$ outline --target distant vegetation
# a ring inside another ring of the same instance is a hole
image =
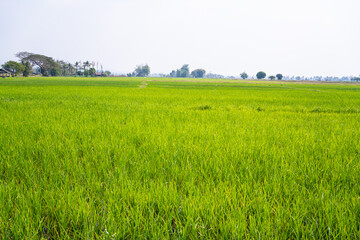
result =
[[[29,76],[33,74],[45,76],[93,76],[91,77],[100,76],[109,76],[111,72],[102,70],[102,65],[98,63],[87,61],[78,61],[73,64],[66,62],[62,60],[55,60],[51,57],[43,55],[26,52],[20,52],[16,54],[16,56],[20,62],[10,61],[7,62],[2,65],[3,68],[11,72],[13,76],[19,76],[21,75],[25,77]],[[95,67],[98,69],[96,71]]]
[[[247,79],[248,78],[248,74],[245,72],[244,72],[240,74],[241,78],[243,79]]]
[[[97,77],[113,76],[110,71],[104,70],[102,64],[92,61],[77,61],[73,64],[62,60],[55,60],[51,57],[43,55],[26,52],[20,52],[15,55],[19,60],[19,62],[13,61],[9,61],[3,64],[2,68],[10,72],[12,76],[22,76],[27,77],[31,75],[54,76],[74,76]],[[199,68],[190,71],[189,64],[184,64],[181,68],[173,70],[168,74],[162,74],[162,73],[150,75],[150,65],[137,65],[133,72],[116,76],[141,77],[155,76],[158,77],[185,78],[194,78],[233,79],[254,79],[254,76],[249,76],[247,72],[243,72],[238,76],[227,76],[211,73],[207,73],[205,69]],[[358,82],[360,81],[360,77],[326,77],[318,76],[309,78],[302,76],[285,76],[279,73],[268,77],[266,73],[261,71],[256,74],[256,78],[260,80],[267,78],[271,80],[303,80],[326,81],[353,81]]]
[[[170,73],[170,77],[184,78],[188,78],[190,75],[189,65],[188,64],[184,64],[186,65],[183,65],[180,69],[174,70]]]
[[[201,78],[205,77],[206,71],[203,69],[196,69],[191,72],[191,75],[190,72],[189,66],[188,64],[184,64],[180,69],[174,70],[169,74],[169,77],[180,78],[186,78],[190,77],[197,78]]]
[[[266,73],[262,71],[258,72],[256,75],[257,79],[264,79],[266,77]]]
[[[191,76],[195,78],[203,78],[205,76],[206,72],[204,69],[196,69],[191,72]]]
[[[126,76],[131,77],[147,77],[150,73],[150,68],[147,64],[145,65],[141,65],[137,66],[133,73],[130,73]]]
[[[2,65],[2,67],[12,73],[13,76],[17,76],[24,73],[25,71],[25,64],[23,64],[13,61],[9,61]]]
[[[283,79],[283,75],[281,74],[277,74],[276,77],[278,80],[282,80]]]

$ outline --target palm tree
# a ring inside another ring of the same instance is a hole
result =
[[[70,77],[72,74],[72,67],[71,63],[68,63],[68,68]]]
[[[75,64],[76,74],[75,72],[76,76],[78,72],[78,68],[80,64],[78,63],[80,62],[76,62]]]
[[[84,68],[84,72],[86,69],[86,68],[90,66],[90,65],[89,61],[84,62],[84,66],[83,64]]]

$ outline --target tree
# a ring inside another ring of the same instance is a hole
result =
[[[270,80],[274,80],[276,77],[272,75],[270,76],[269,77]]]
[[[90,66],[90,63],[91,62],[87,61],[83,63],[84,71]]]
[[[90,68],[89,71],[89,75],[92,77],[94,77],[96,72],[95,68]]]
[[[176,71],[174,70],[172,70],[171,74],[170,72],[170,77],[176,77]]]
[[[58,66],[54,60],[50,57],[38,54],[35,54],[27,52],[20,52],[15,55],[23,62],[28,62],[33,66],[35,65],[39,67],[40,69],[41,74],[44,76],[48,76],[49,73],[51,69],[55,68],[59,67]]]
[[[184,64],[181,68],[182,69],[178,69],[176,72],[176,77],[186,78],[189,77],[190,73],[189,66],[188,64]]]
[[[22,74],[25,70],[25,66],[17,62],[13,61],[9,61],[2,65],[3,68],[11,72],[12,74],[12,76],[17,76],[15,75]]]
[[[150,68],[147,64],[145,65],[138,65],[135,70],[134,73],[135,76],[138,77],[147,77],[150,73]]]
[[[143,66],[142,71],[144,76],[147,77],[150,73],[150,67],[146,64],[147,65]]]
[[[50,75],[53,76],[60,76],[60,73],[58,69],[54,68],[53,67],[50,71]]]
[[[111,72],[110,71],[106,71],[104,72],[105,76],[110,76],[111,74]]]
[[[258,72],[256,75],[257,79],[264,79],[266,77],[266,73],[262,71]]]
[[[248,78],[248,74],[245,72],[244,72],[240,74],[241,78],[243,79],[247,79]]]
[[[171,70],[173,71],[169,74],[170,76],[171,77],[184,78],[188,78],[190,75],[189,65],[188,64],[184,64],[181,68],[176,70]],[[195,72],[194,71],[196,71],[201,70],[205,71],[206,70],[200,69],[196,69],[190,74],[194,73],[195,75]],[[203,74],[205,75],[206,72]]]
[[[195,78],[203,78],[206,72],[204,69],[196,69],[191,72],[191,76]]]
[[[184,64],[180,69],[174,70],[170,73],[170,77],[185,78],[189,77],[190,75],[189,65],[188,64]]]
[[[71,63],[68,63],[68,67],[69,75],[72,76],[72,74],[73,70],[72,72],[73,67]]]
[[[31,69],[32,70],[31,66],[29,62],[27,62],[23,63],[25,62],[21,63],[24,65],[24,70],[23,75],[24,77],[28,77],[31,73]]]
[[[85,69],[87,70],[84,70],[84,76],[88,77],[89,75],[89,70]]]
[[[350,80],[358,82],[360,81],[360,77],[355,77]]]
[[[281,74],[277,74],[276,77],[278,80],[282,80],[283,79],[283,75]]]
[[[77,72],[78,74],[78,69],[80,65],[80,63],[79,62],[75,62],[74,67],[75,65],[76,73],[78,76]]]

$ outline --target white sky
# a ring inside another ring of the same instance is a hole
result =
[[[227,75],[239,75],[243,70],[254,76],[260,69],[269,74],[276,74],[308,76],[319,75],[329,76],[360,75],[360,0],[0,0],[0,64],[15,58],[14,54],[20,51],[27,51],[37,53],[72,62],[79,60],[97,61],[102,63],[105,69],[119,73],[132,72],[136,65],[149,63],[152,73],[168,73],[173,69],[180,68],[182,64],[190,64],[190,69],[203,68],[209,72]]]

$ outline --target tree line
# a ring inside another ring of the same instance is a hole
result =
[[[271,80],[275,80],[277,78],[278,80],[282,80],[283,79],[283,75],[279,73],[274,76],[275,75],[270,75],[268,78]],[[267,75],[266,74],[265,72],[261,71],[260,71],[256,74],[256,78],[259,79],[265,79]],[[244,79],[248,78],[248,75],[244,72],[239,76]]]
[[[32,74],[35,69],[35,74],[39,74],[43,76],[89,76],[93,77],[98,76],[108,76],[112,73],[109,71],[103,71],[101,65],[101,71],[95,70],[95,62],[85,61],[78,61],[73,64],[62,60],[55,60],[51,57],[39,54],[32,53],[24,51],[14,55],[19,59],[19,62],[13,61],[9,61],[2,65],[4,69],[10,72],[13,76],[17,76],[21,75],[26,77]],[[189,64],[185,64],[180,68],[172,71],[165,77],[180,78],[202,78],[206,77],[206,71],[200,68],[190,71]],[[144,65],[138,65],[133,72],[127,74],[128,77],[146,77],[150,75],[150,68],[148,64]],[[257,79],[264,79],[266,76],[266,72],[261,71],[256,74]],[[269,79],[273,80],[276,78],[281,81],[283,77],[282,73],[275,76],[271,75]],[[244,72],[240,74],[241,79],[246,79],[250,76],[245,72]]]
[[[95,62],[85,61],[78,61],[73,64],[62,60],[55,60],[51,57],[39,54],[36,54],[28,52],[20,52],[14,55],[20,60],[18,61],[9,61],[2,65],[2,68],[10,72],[13,76],[17,76],[21,75],[26,77],[34,73],[44,76],[93,76],[91,77],[100,76],[107,76],[111,75],[111,71],[102,71],[102,66],[100,63],[101,71],[94,69],[99,68],[99,64],[95,64]],[[216,74],[206,74],[205,70],[200,68],[190,71],[189,64],[184,64],[181,68],[173,70],[168,74],[160,74],[164,77],[181,78],[190,78],[188,77],[197,78],[223,78],[224,76]],[[150,68],[148,64],[144,65],[138,65],[133,72],[127,74],[128,77],[146,77],[150,75]],[[279,73],[277,74],[268,76],[268,79],[273,80],[283,80],[283,75]],[[267,76],[266,72],[260,71],[256,75],[256,79],[265,79]],[[248,79],[249,75],[245,72],[241,72],[240,77],[243,79]],[[351,79],[351,81],[360,81],[360,78],[356,77]]]
[[[78,61],[73,64],[60,60],[55,60],[51,57],[43,55],[26,52],[20,52],[15,55],[19,60],[21,62],[9,61],[2,65],[3,68],[8,71],[14,76],[23,75],[21,76],[27,77],[33,73],[31,72],[35,69],[37,74],[41,74],[43,76],[95,76],[108,76],[112,73],[108,71],[102,71],[102,64],[101,67],[101,73],[95,69],[95,62],[85,61]],[[169,74],[164,76],[175,78],[187,78],[191,77],[196,78],[204,78],[206,73],[205,69],[196,69],[190,72],[189,64],[184,64],[180,69],[172,70]],[[147,77],[150,73],[150,68],[148,64],[144,65],[138,65],[133,72],[126,75],[129,77]],[[267,76],[265,72],[261,71],[256,74],[257,79],[263,79]],[[275,76],[271,75],[269,79],[273,80],[276,78],[281,81],[283,77],[282,73]],[[244,72],[240,74],[241,79],[246,79],[250,76],[245,72]]]
[[[170,77],[186,78],[190,77],[199,78],[203,78],[207,72],[203,69],[196,69],[191,72],[190,71],[189,66],[188,64],[184,64],[180,69],[174,70],[168,75],[163,76]],[[150,73],[150,68],[148,64],[144,65],[138,65],[132,73],[128,73],[127,76],[130,77],[147,77]]]
[[[27,77],[35,71],[35,74],[39,74],[43,76],[93,76],[107,76],[112,73],[109,71],[103,71],[101,66],[101,71],[97,71],[95,68],[95,62],[85,61],[78,61],[74,64],[61,60],[55,60],[51,57],[39,54],[36,54],[28,52],[20,52],[15,55],[19,60],[19,62],[13,61],[8,61],[1,66],[6,70],[10,72],[13,76],[17,76],[21,75]]]

